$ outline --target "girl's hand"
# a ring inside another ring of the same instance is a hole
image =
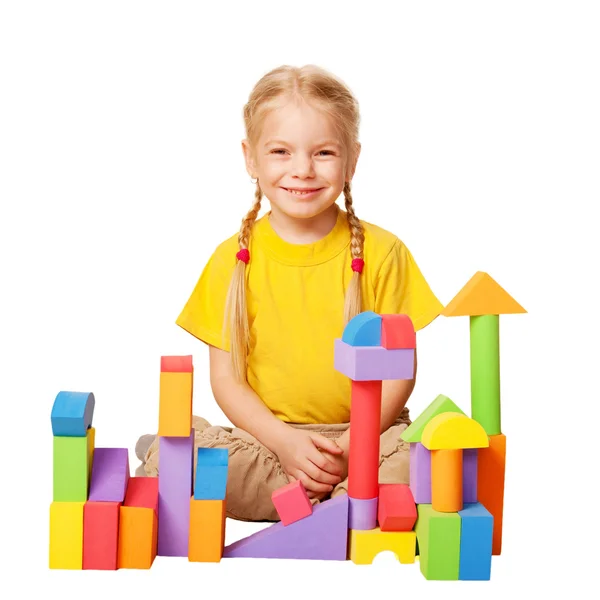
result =
[[[341,467],[319,451],[319,447],[335,457],[343,453],[343,449],[338,446],[335,442],[318,433],[291,428],[274,450],[279,459],[283,469],[291,480],[300,480],[306,489],[309,497],[316,497],[320,494],[324,495],[331,491],[335,485],[341,482],[343,471]]]

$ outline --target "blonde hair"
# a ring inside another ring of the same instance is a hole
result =
[[[358,132],[360,120],[357,101],[345,84],[332,74],[315,65],[306,65],[302,67],[283,65],[268,72],[255,85],[243,110],[243,114],[246,136],[252,148],[256,147],[264,120],[269,111],[279,106],[282,100],[298,100],[310,103],[330,116],[346,148],[345,169],[354,164],[358,153]],[[249,328],[246,301],[246,262],[240,259],[235,266],[227,298],[223,334],[230,331],[230,347],[233,370],[238,381],[247,381],[247,356],[249,344]],[[350,249],[353,260],[363,258],[364,234],[363,228],[354,211],[350,182],[346,181],[343,190],[348,223],[351,235]],[[362,304],[360,278],[361,268],[357,268],[353,274],[345,296],[344,319],[346,323],[360,312]],[[260,210],[263,193],[257,180],[253,206],[242,220],[238,238],[240,250],[247,250],[252,229]]]

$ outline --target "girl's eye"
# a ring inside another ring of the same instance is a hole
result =
[[[285,151],[287,150],[282,149],[276,149],[271,151],[273,153],[287,152]],[[323,150],[318,153],[322,154],[324,153],[327,154],[333,154],[333,152],[328,150]]]

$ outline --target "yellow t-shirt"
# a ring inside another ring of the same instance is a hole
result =
[[[344,295],[352,275],[349,228],[345,211],[339,209],[336,225],[324,239],[308,244],[291,244],[279,237],[271,226],[268,213],[255,222],[249,245],[250,260],[246,267],[246,284],[250,339],[247,376],[249,384],[272,412],[285,422],[327,424],[348,422],[350,413],[350,380],[334,369],[334,340],[343,334]],[[404,313],[410,316],[417,330],[422,329],[440,314],[443,307],[432,291],[406,246],[393,234],[375,225],[361,221],[365,230],[364,267],[361,277],[364,311],[370,310],[380,314]],[[229,351],[229,341],[223,338],[222,328],[226,298],[239,247],[236,234],[218,246],[206,265],[190,297],[176,321],[177,325],[206,343]]]

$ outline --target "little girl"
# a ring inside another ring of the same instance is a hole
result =
[[[217,403],[234,427],[212,426],[199,416],[193,419],[196,446],[228,448],[229,464],[226,504],[228,517],[250,521],[278,521],[271,498],[272,491],[296,479],[303,483],[313,504],[347,491],[350,403],[350,380],[334,369],[334,340],[342,336],[346,322],[361,311],[409,314],[417,331],[435,319],[443,309],[404,243],[389,231],[359,219],[354,212],[351,184],[361,147],[358,141],[359,105],[347,87],[336,77],[313,64],[299,68],[281,66],[266,74],[256,85],[244,109],[246,138],[241,142],[248,172],[256,186],[254,204],[241,223],[240,231],[217,246],[175,323],[209,346],[211,388]],[[406,404],[416,384],[414,380],[382,382],[380,483],[409,483],[409,451],[399,434],[410,424]],[[158,438],[142,435],[136,449],[146,475],[158,475]],[[258,219],[263,195],[270,203],[270,212]],[[345,211],[335,203],[343,192]]]

